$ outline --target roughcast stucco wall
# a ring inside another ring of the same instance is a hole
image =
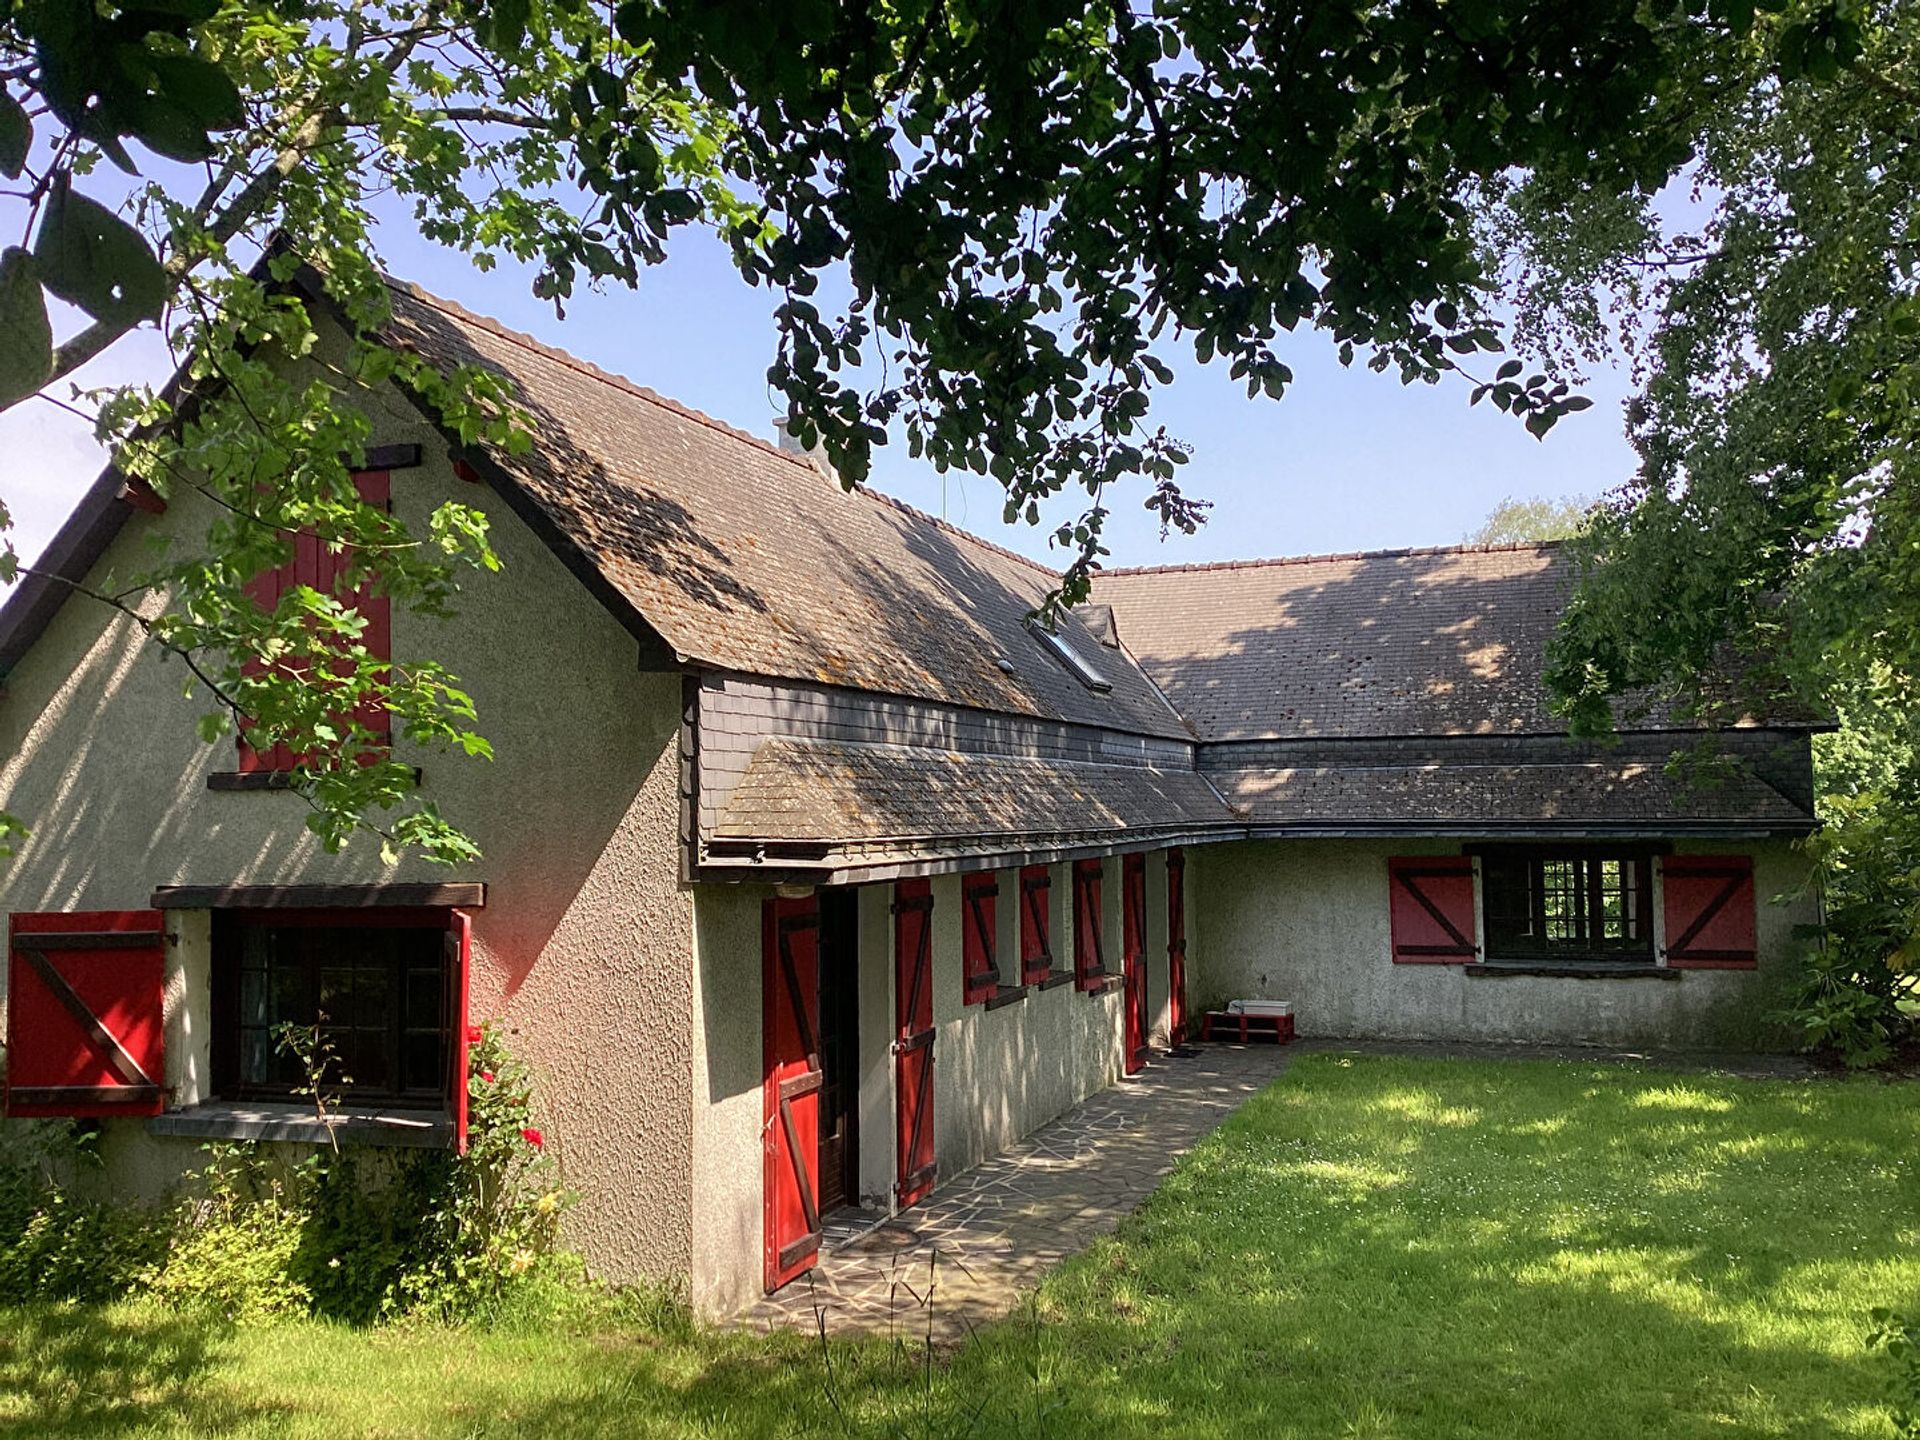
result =
[[[0,877],[0,910],[143,909],[156,885],[486,880],[489,903],[474,915],[473,1017],[504,1016],[537,1075],[540,1115],[569,1183],[584,1194],[571,1231],[598,1270],[614,1278],[662,1277],[684,1282],[690,1258],[692,907],[676,873],[678,677],[639,674],[635,643],[490,490],[455,477],[442,443],[401,396],[373,396],[374,444],[421,442],[427,464],[393,473],[394,506],[420,535],[433,508],[450,497],[488,511],[505,572],[467,577],[454,617],[432,622],[395,608],[395,656],[429,655],[448,665],[474,697],[495,761],[397,749],[424,769],[424,793],[479,843],[485,859],[453,871],[411,858],[387,867],[367,837],[329,856],[303,827],[303,802],[284,793],[209,793],[206,775],[233,767],[233,741],[202,745],[193,725],[204,704],[181,698],[182,670],[142,644],[132,624],[76,597],[9,678],[0,712],[0,805],[24,818],[34,832]],[[176,911],[175,977],[170,993],[168,1080],[178,1104],[200,1099],[205,1077],[206,915]],[[149,1137],[138,1120],[111,1121],[106,1146],[115,1180],[150,1193],[202,1159],[195,1141]],[[95,583],[140,571],[157,536],[190,546],[206,529],[205,502],[183,488],[162,517],[134,516],[96,570]]]
[[[1301,1035],[1477,1041],[1516,1040],[1676,1047],[1782,1048],[1787,1038],[1766,1017],[1778,1004],[1793,963],[1793,925],[1815,920],[1815,902],[1769,903],[1801,884],[1806,862],[1787,842],[1678,843],[1680,853],[1752,853],[1755,865],[1760,965],[1753,971],[1687,970],[1677,979],[1469,977],[1456,965],[1395,965],[1391,960],[1387,858],[1400,854],[1460,853],[1460,844],[1441,841],[1240,841],[1188,851],[1191,906],[1205,927],[1190,946],[1190,985],[1208,1006],[1238,997],[1292,1001]]]

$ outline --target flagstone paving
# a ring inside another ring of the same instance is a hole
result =
[[[1157,1057],[1143,1070],[1082,1102],[1011,1148],[938,1187],[923,1203],[856,1235],[832,1233],[815,1270],[740,1314],[744,1324],[892,1333],[953,1343],[977,1326],[1006,1316],[1048,1270],[1111,1230],[1153,1191],[1182,1154],[1285,1068],[1296,1047],[1209,1044],[1187,1056]]]

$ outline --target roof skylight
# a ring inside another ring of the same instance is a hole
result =
[[[1103,694],[1112,691],[1112,683],[1089,661],[1084,657],[1059,633],[1036,621],[1031,621],[1029,628],[1068,670],[1090,691]]]

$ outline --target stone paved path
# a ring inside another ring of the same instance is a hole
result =
[[[745,1325],[815,1328],[823,1314],[830,1335],[856,1330],[925,1338],[931,1311],[935,1343],[952,1343],[979,1325],[1005,1316],[1048,1270],[1111,1230],[1150,1194],[1183,1153],[1283,1070],[1299,1047],[1200,1045],[1190,1058],[1157,1058],[1141,1073],[1087,1099],[1011,1148],[937,1188],[926,1201],[860,1237],[827,1249],[813,1272],[739,1314]]]

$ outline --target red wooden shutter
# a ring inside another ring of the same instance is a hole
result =
[[[255,576],[245,587],[245,593],[263,611],[275,611],[286,589],[303,582],[303,560],[310,567],[311,557],[318,549],[311,536],[303,534],[293,540],[294,553],[285,564]],[[292,752],[282,743],[258,750],[248,742],[247,735],[252,723],[244,718],[239,723],[237,736],[238,754],[237,769],[243,773],[292,770],[294,762]],[[266,667],[256,659],[249,659],[242,668],[249,676],[260,674]]]
[[[1073,869],[1073,907],[1075,934],[1075,962],[1076,988],[1085,992],[1097,989],[1105,980],[1105,962],[1101,927],[1102,909],[1102,861],[1095,859],[1076,862]]]
[[[1395,963],[1465,963],[1476,959],[1473,868],[1470,857],[1430,856],[1390,858],[1389,867],[1392,956]]]
[[[1757,915],[1752,856],[1742,855],[1672,855],[1662,858],[1664,920],[1668,965],[1678,968],[1752,969],[1757,967]]]
[[[1123,935],[1123,1007],[1124,1067],[1127,1073],[1136,1073],[1144,1066],[1147,1054],[1149,1025],[1144,950],[1146,924],[1145,909],[1145,855],[1130,854],[1123,857],[1122,886]]]
[[[937,1175],[934,1123],[934,1062],[933,979],[931,957],[933,900],[929,881],[904,879],[895,886],[896,1038],[892,1048],[896,1059],[897,1165],[896,1200],[901,1209],[913,1205],[931,1190]]]
[[[450,911],[444,947],[448,988],[447,1021],[450,1039],[450,1088],[456,1154],[466,1154],[467,1147],[470,1074],[469,1054],[471,1045],[480,1037],[470,1024],[469,995],[471,960],[471,917],[463,910]]]
[[[348,594],[341,591],[354,556],[345,548],[337,552],[324,552],[324,558],[331,563],[331,571],[322,575],[324,592],[337,595],[359,613],[366,623],[359,641],[377,661],[391,660],[391,601],[384,591],[366,583]],[[372,471],[356,473],[354,478],[361,503],[385,512],[391,509],[390,471]],[[371,699],[355,709],[352,719],[384,743],[389,739],[390,717],[385,705]],[[351,673],[352,666],[342,663],[340,670]]]
[[[997,884],[992,871],[965,875],[962,880],[964,1001],[969,1004],[990,1000],[997,994],[999,975],[997,959]]]
[[[1044,865],[1025,867],[1020,873],[1021,919],[1021,977],[1024,984],[1038,984],[1047,979],[1053,964],[1050,940],[1050,869]]]
[[[255,577],[245,588],[249,597],[264,610],[276,610],[286,589],[303,585],[352,605],[367,622],[360,640],[371,654],[382,660],[391,658],[391,604],[387,594],[365,585],[347,595],[340,590],[353,557],[350,551],[328,549],[312,531],[303,531],[293,539],[293,555],[285,564]],[[238,769],[242,772],[291,771],[300,758],[282,743],[257,751],[246,742],[247,721],[240,722]],[[353,479],[362,503],[384,511],[390,509],[391,477],[388,471],[355,472]],[[371,702],[355,711],[354,719],[373,734],[386,736],[390,726],[385,706]],[[262,668],[257,661],[248,661],[247,672],[257,674]]]
[[[763,1090],[764,1284],[770,1293],[816,1264],[821,1237],[817,1181],[819,1106],[823,1075],[819,1050],[818,899],[813,896],[798,900],[768,899],[763,909]]]
[[[1186,937],[1184,921],[1184,852],[1176,848],[1167,854],[1168,900],[1169,1018],[1170,1043],[1177,1046],[1183,1042],[1186,1010]]]
[[[12,1116],[156,1115],[164,1106],[164,938],[161,912],[147,911],[18,913],[11,916],[6,1113]]]

